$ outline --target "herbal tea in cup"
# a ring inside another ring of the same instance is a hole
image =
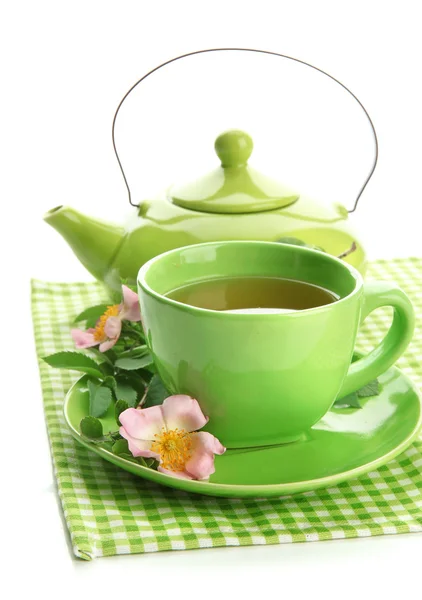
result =
[[[266,308],[275,311],[278,309],[287,310],[302,310],[330,304],[338,299],[337,295],[322,287],[302,281],[277,277],[269,277],[253,276],[251,277],[224,277],[206,280],[188,284],[169,292],[166,296],[179,302],[201,308],[222,311],[253,312],[257,310],[264,312]]]

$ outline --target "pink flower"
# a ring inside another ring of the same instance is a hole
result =
[[[125,285],[122,286],[123,298],[123,302],[119,305],[109,306],[105,312],[98,321],[95,328],[91,328],[86,331],[76,329],[72,329],[71,334],[77,348],[79,349],[92,347],[98,345],[101,352],[104,352],[113,347],[119,338],[123,320],[136,321],[141,320],[138,295]]]
[[[130,408],[121,413],[119,417],[121,424],[120,433],[128,442],[129,449],[133,456],[152,457],[159,461],[158,471],[183,478],[200,480],[207,479],[215,472],[214,461],[214,454],[222,455],[226,450],[219,441],[211,433],[195,431],[205,426],[208,420],[203,414],[196,399],[186,395],[173,395],[164,400],[163,404],[143,409]]]

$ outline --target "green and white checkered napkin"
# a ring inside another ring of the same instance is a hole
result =
[[[254,545],[330,539],[422,531],[422,441],[421,437],[403,454],[378,470],[335,487],[283,498],[263,499],[229,499],[200,496],[160,486],[134,476],[111,464],[77,443],[67,430],[62,411],[64,395],[79,375],[54,369],[39,361],[46,419],[58,489],[75,554],[85,560],[107,555],[226,546]],[[69,324],[84,307],[100,303],[105,297],[99,283],[76,283],[68,284],[33,281],[32,290],[33,317],[38,357],[42,357],[54,352],[72,348]],[[371,266],[367,279],[395,280],[409,295],[414,303],[420,321],[422,314],[422,258],[375,262]],[[376,311],[366,322],[359,339],[359,348],[368,351],[388,328],[391,309]],[[422,383],[422,332],[417,328],[412,345],[398,364],[418,385]]]

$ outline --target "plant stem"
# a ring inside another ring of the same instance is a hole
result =
[[[149,389],[149,385],[146,385],[144,393],[136,408],[141,408],[145,402],[146,397]]]

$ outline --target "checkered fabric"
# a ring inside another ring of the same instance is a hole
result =
[[[263,499],[229,499],[200,496],[160,486],[134,476],[111,464],[77,443],[67,430],[62,411],[64,395],[79,375],[50,368],[41,359],[39,363],[47,425],[55,474],[65,517],[76,556],[85,559],[109,555],[223,546],[237,546],[320,540],[422,531],[422,436],[400,456],[386,465],[357,479],[330,488],[283,498]],[[38,357],[73,347],[69,331],[72,319],[84,308],[104,301],[102,287],[97,283],[76,283],[68,284],[33,281],[32,288],[33,317]],[[422,313],[422,258],[375,261],[370,267],[368,279],[395,280],[409,294],[420,317]],[[359,349],[369,350],[386,331],[390,316],[387,310],[377,310],[367,321],[359,338]],[[418,384],[422,384],[422,334],[418,327],[411,346],[399,362],[400,368]]]

